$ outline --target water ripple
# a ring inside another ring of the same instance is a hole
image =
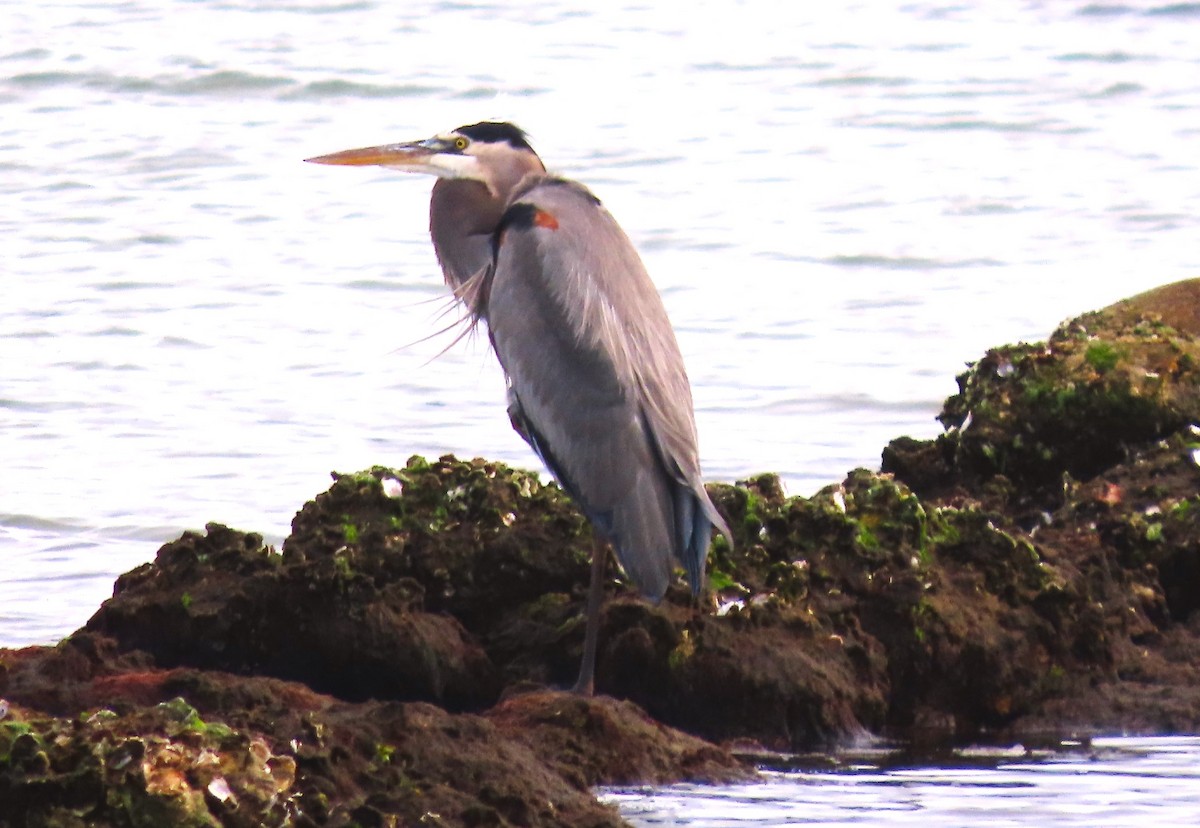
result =
[[[193,77],[160,76],[151,78],[102,72],[72,72],[57,70],[23,73],[9,77],[6,82],[12,86],[22,89],[35,90],[61,87],[78,88],[121,94],[133,92],[159,94],[169,96],[211,96],[222,97],[259,92],[268,92],[296,86],[296,81],[282,76],[263,75],[235,70],[219,70]]]
[[[1170,17],[1195,17],[1200,16],[1200,3],[1181,3],[1155,7],[1144,12],[1147,16]]]
[[[1200,775],[1196,768],[1200,741],[1193,737],[1095,739],[1090,745],[1051,751],[1002,751],[914,764],[890,765],[867,757],[833,771],[820,769],[765,773],[760,782],[725,786],[681,785],[635,790],[616,788],[601,791],[601,799],[618,806],[623,817],[636,826],[705,826],[709,828],[769,828],[796,825],[819,825],[831,828],[881,823],[939,828],[969,825],[1030,825],[1083,826],[1149,824],[1191,825],[1195,814],[1194,786]]]
[[[1112,51],[1105,53],[1076,52],[1059,55],[1054,59],[1065,62],[1093,62],[1117,64],[1151,59],[1146,56],[1132,54],[1120,51]]]
[[[862,254],[860,255],[840,255],[829,257],[823,260],[825,263],[844,268],[878,268],[892,270],[924,271],[940,269],[954,269],[974,267],[995,267],[1003,265],[1000,261],[987,258],[958,260],[942,260],[918,257],[893,257],[877,255]]]
[[[380,99],[421,97],[439,94],[446,90],[431,85],[415,84],[377,84],[337,79],[330,79],[307,83],[283,96],[283,100],[319,100],[333,98],[351,98]]]

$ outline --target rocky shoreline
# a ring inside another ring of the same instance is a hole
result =
[[[611,569],[593,700],[564,693],[579,662],[590,531],[564,494],[535,475],[482,460],[412,458],[406,466],[335,475],[332,487],[301,508],[281,550],[264,547],[260,536],[213,525],[163,546],[155,561],[125,574],[86,626],[56,646],[0,651],[0,826],[324,825],[605,826],[622,822],[589,792],[595,785],[746,778],[757,754],[827,749],[880,735],[902,740],[1016,739],[1037,733],[1182,732],[1200,727],[1200,281],[1189,280],[1065,322],[1046,342],[994,348],[965,372],[939,418],[947,430],[935,440],[897,439],[884,449],[881,472],[858,470],[809,498],[787,497],[773,474],[708,489],[733,530],[736,545],[714,544],[709,588],[698,606],[680,581],[657,608],[640,600]]]

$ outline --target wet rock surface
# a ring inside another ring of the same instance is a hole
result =
[[[592,785],[730,779],[752,772],[731,754],[824,748],[876,734],[915,738],[1006,738],[1046,730],[1196,730],[1200,722],[1200,350],[1200,287],[1173,285],[1065,323],[1046,342],[994,348],[964,374],[940,417],[947,431],[934,441],[899,438],[885,448],[881,473],[858,469],[809,498],[787,496],[773,474],[709,488],[736,537],[733,549],[718,539],[710,559],[710,587],[698,604],[680,580],[657,607],[640,600],[610,562],[594,700],[567,695],[582,649],[590,529],[558,488],[500,464],[449,457],[344,475],[299,511],[281,551],[264,547],[260,536],[213,525],[163,546],[154,562],[127,573],[87,626],[55,647],[0,652],[0,798],[10,825],[617,825],[620,818],[590,794]]]
[[[1195,513],[1200,496],[1200,279],[1168,285],[1063,323],[1046,342],[994,348],[958,378],[961,392],[948,400],[939,418],[948,430],[935,441],[894,440],[884,451],[882,468],[906,484],[933,510],[968,507],[980,510],[994,527],[1030,542],[1051,581],[1030,607],[1051,623],[1059,646],[1035,704],[1007,723],[1013,729],[1114,729],[1161,732],[1195,731],[1200,725],[1200,618],[1196,613],[1200,591],[1200,519]]]

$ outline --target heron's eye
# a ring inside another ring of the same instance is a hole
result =
[[[467,138],[460,136],[455,138],[454,142],[454,146],[457,150],[461,151],[466,149],[469,144],[469,142]]]

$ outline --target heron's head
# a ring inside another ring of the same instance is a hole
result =
[[[311,163],[362,166],[369,165],[430,174],[443,178],[476,180],[484,184],[497,196],[505,194],[528,173],[545,171],[544,165],[532,148],[525,133],[513,124],[505,122],[483,122],[459,128],[424,140],[354,149],[307,159]]]

